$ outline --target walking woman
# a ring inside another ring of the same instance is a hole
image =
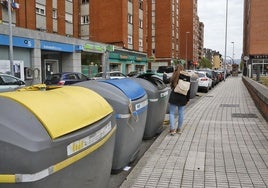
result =
[[[190,77],[188,73],[183,71],[183,65],[179,64],[178,64],[174,71],[172,76],[170,79],[170,83],[171,91],[169,99],[169,111],[170,131],[170,135],[172,135],[173,136],[176,132],[180,134],[181,134],[182,127],[184,116],[184,110],[185,106],[188,102],[190,98],[190,88],[188,91],[186,95],[175,92],[174,91],[175,88],[179,80],[180,79],[181,79],[185,81],[190,82]],[[178,110],[178,124],[175,128],[175,115],[176,107]]]

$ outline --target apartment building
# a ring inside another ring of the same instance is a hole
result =
[[[180,22],[180,31],[179,29],[180,39],[179,41],[180,45],[180,58],[187,62],[186,63],[185,67],[190,68],[191,68],[196,65],[198,61],[202,58],[203,46],[203,39],[204,25],[200,23],[199,18],[197,14],[197,4],[198,6],[197,0],[189,0],[185,1],[181,0],[180,3],[180,11],[179,9],[180,16],[179,14],[180,19],[179,24]]]
[[[156,70],[158,66],[169,65],[173,64],[173,62],[179,59],[179,4],[179,0],[167,0],[163,1],[159,0],[148,0],[148,57],[150,57],[151,61],[148,66],[149,67],[154,70]]]
[[[94,0],[90,2],[90,26],[89,31],[90,35],[89,40],[96,41],[118,46],[122,47],[123,49],[127,49],[133,52],[147,53],[147,0],[124,0],[102,1]],[[143,60],[139,56],[134,57],[127,54],[120,53],[118,59],[111,61],[111,68],[115,70],[122,70],[121,66],[125,67],[126,73],[128,73],[132,70],[144,71],[146,70],[145,63],[147,63],[147,59]],[[134,65],[133,62],[137,62]]]
[[[19,74],[23,79],[31,81],[32,75],[27,76],[26,72],[32,72],[35,68],[40,76],[40,81],[43,81],[47,75],[57,72],[66,71],[75,71],[82,72],[90,76],[102,70],[103,64],[109,64],[108,69],[113,70],[118,70],[127,73],[132,70],[139,69],[146,70],[147,60],[146,56],[145,35],[142,27],[144,26],[142,17],[145,15],[139,8],[140,4],[129,1],[124,5],[122,0],[113,3],[117,5],[121,4],[121,10],[125,11],[124,19],[122,19],[117,28],[112,30],[115,24],[109,25],[105,25],[106,35],[111,36],[117,32],[125,19],[126,23],[124,36],[124,40],[127,46],[114,45],[114,41],[104,40],[99,40],[104,36],[97,36],[99,29],[95,24],[101,19],[97,19],[100,15],[101,10],[110,10],[110,4],[104,5],[98,4],[98,1],[80,0],[79,1],[65,0],[60,1],[54,0],[18,0],[12,4],[11,18],[12,31],[14,54],[14,64],[20,66]],[[9,28],[8,1],[2,0],[0,6],[0,62],[3,67],[8,67],[9,61],[9,41],[10,33]],[[132,42],[128,34],[131,32],[127,25],[128,13],[132,8],[133,22],[141,26],[137,29],[133,29],[132,34]],[[117,20],[117,18],[105,17],[106,23],[110,23],[111,20]],[[114,50],[108,53],[107,46]],[[97,28],[96,30],[92,29],[94,23]],[[116,10],[114,12],[118,11],[118,7],[111,7]],[[10,70],[2,70],[2,72],[7,72]],[[100,10],[99,12],[94,10]]]
[[[244,69],[244,75],[252,76],[252,75],[257,73],[258,70],[262,74],[268,75],[268,34],[267,30],[268,26],[268,1],[260,0],[244,0],[244,24],[243,47],[243,58],[245,62],[247,69]]]

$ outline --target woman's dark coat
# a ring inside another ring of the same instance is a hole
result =
[[[178,93],[174,92],[174,88],[171,88],[171,91],[169,99],[169,103],[179,106],[185,106],[189,100],[190,98],[190,91],[191,87],[188,91],[186,96]],[[182,74],[180,74],[179,79],[184,79],[182,80],[190,82],[190,76]]]

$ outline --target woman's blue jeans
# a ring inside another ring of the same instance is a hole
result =
[[[181,129],[183,123],[184,115],[184,107],[186,106],[178,106],[170,103],[169,106],[169,116],[170,126],[170,130],[173,130],[179,128]],[[179,127],[175,128],[175,112],[177,107],[178,109],[178,126]]]

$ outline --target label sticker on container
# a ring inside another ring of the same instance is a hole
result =
[[[81,139],[74,142],[73,142],[67,146],[67,154],[68,156],[78,152],[86,148],[100,140],[108,134],[111,130],[112,129],[111,122],[109,122],[109,123],[99,130],[92,134],[86,137]]]
[[[142,102],[135,105],[135,109],[136,111],[141,109],[142,108],[147,106],[148,104],[148,100],[146,100]]]
[[[168,91],[165,92],[161,93],[160,94],[161,99],[162,98],[167,96],[168,95]]]

